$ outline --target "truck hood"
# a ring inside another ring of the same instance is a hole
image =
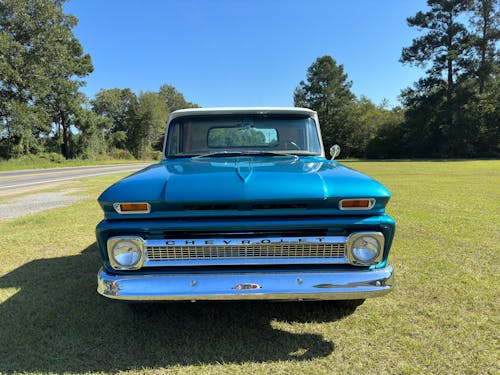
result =
[[[367,176],[333,161],[327,160],[321,157],[273,156],[240,156],[236,157],[218,157],[174,159],[152,165],[116,183],[103,192],[98,200],[107,218],[203,216],[318,214],[378,214],[382,212],[390,197],[390,193],[382,184]],[[338,201],[346,198],[376,198],[376,204],[370,211],[339,211]],[[112,206],[117,202],[149,202],[152,211],[148,214],[118,214]]]

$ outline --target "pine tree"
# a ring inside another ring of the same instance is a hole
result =
[[[307,75],[306,82],[301,81],[294,91],[294,105],[298,107],[305,107],[315,110],[318,114],[320,120],[324,145],[328,148],[336,142],[343,148],[343,155],[348,155],[351,149],[350,146],[352,142],[351,138],[353,122],[352,115],[355,98],[354,94],[350,91],[352,84],[344,70],[343,65],[337,65],[336,61],[330,56],[326,55],[318,58],[307,70]]]

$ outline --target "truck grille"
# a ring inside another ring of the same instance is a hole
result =
[[[154,266],[161,262],[167,265],[171,262],[182,261],[189,261],[195,264],[201,261],[214,261],[209,264],[217,264],[217,261],[228,260],[240,261],[234,264],[244,264],[250,261],[254,265],[259,258],[264,264],[268,260],[282,260],[278,263],[287,264],[286,260],[297,259],[316,259],[321,258],[327,260],[331,263],[344,263],[346,246],[345,237],[321,237],[321,242],[316,239],[291,239],[287,238],[281,239],[229,239],[226,244],[223,240],[206,241],[202,240],[146,240],[146,266]],[[171,242],[170,246],[165,242]]]
[[[345,244],[341,243],[331,243],[329,244],[302,244],[290,245],[286,244],[280,245],[255,245],[247,246],[243,245],[233,246],[186,246],[182,247],[178,246],[156,246],[146,247],[148,260],[191,259],[236,258],[257,257],[284,257],[288,258],[293,257],[316,257],[343,258],[345,251]]]

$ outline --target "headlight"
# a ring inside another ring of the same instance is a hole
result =
[[[131,270],[141,268],[143,261],[143,253],[144,243],[142,238],[133,236],[125,236],[121,237],[112,237],[108,239],[107,244],[108,253],[111,265],[114,269]]]
[[[377,264],[381,261],[383,253],[384,243],[384,237],[382,233],[378,232],[362,232],[351,234],[348,239],[348,254],[350,263],[357,265],[362,265],[364,266]]]

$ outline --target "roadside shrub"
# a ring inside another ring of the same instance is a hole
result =
[[[14,159],[15,160],[21,163],[29,164],[33,164],[38,160],[40,159],[40,155],[29,154],[27,155],[23,155],[19,157]]]
[[[150,151],[146,153],[145,152],[144,158],[145,156],[145,159],[158,161],[162,159],[162,151]]]
[[[60,154],[53,152],[49,152],[51,153],[42,153],[31,155],[25,155],[19,159],[28,162],[35,162],[38,160],[48,161],[60,164],[60,163],[64,163],[66,159]]]
[[[52,152],[48,154],[49,158],[50,161],[52,162],[59,163],[63,163],[65,160],[64,156],[60,154]]]
[[[134,160],[135,159],[133,155],[129,152],[131,151],[120,149],[113,149],[109,154],[113,159],[132,160]]]

